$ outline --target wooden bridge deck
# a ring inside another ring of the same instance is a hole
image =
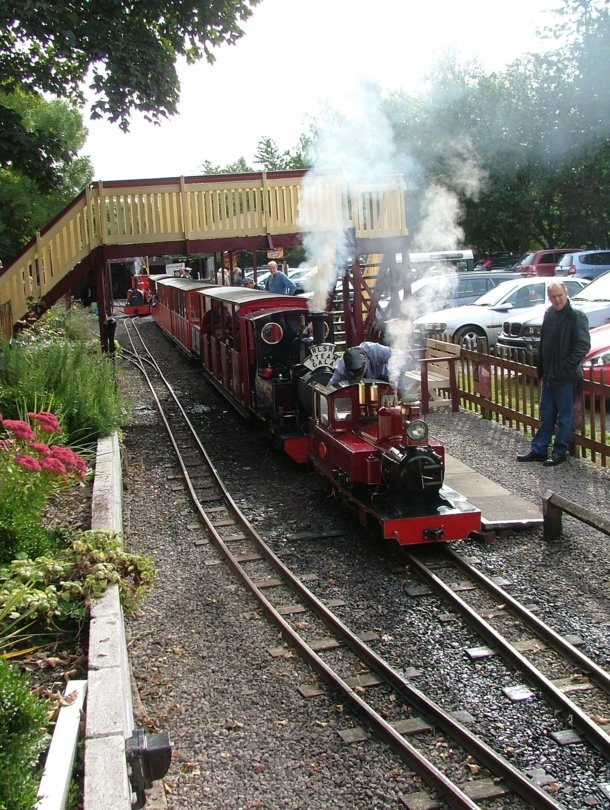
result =
[[[107,260],[149,255],[180,255],[227,250],[264,250],[276,246],[300,245],[304,233],[348,231],[365,252],[383,250],[394,239],[402,250],[407,236],[404,183],[401,176],[386,178],[377,183],[349,181],[330,175],[312,180],[304,170],[279,172],[103,182],[92,183],[9,264],[0,273],[0,319],[3,332],[10,335],[16,322],[25,316],[33,300],[46,300],[53,290],[55,301],[69,290],[75,279],[75,269],[83,275],[89,268],[102,268]]]

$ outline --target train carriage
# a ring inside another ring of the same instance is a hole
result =
[[[269,293],[248,288],[218,287],[213,289],[200,290],[198,294],[201,299],[200,360],[211,380],[242,414],[255,417],[266,424],[278,443],[291,456],[302,462],[309,440],[302,440],[306,427],[296,399],[295,368],[300,366],[302,350],[313,342],[314,322],[319,322],[321,333],[327,338],[332,337],[332,319],[329,313],[310,314],[306,298]]]
[[[198,356],[199,351],[199,327],[201,316],[201,300],[197,294],[200,289],[213,287],[208,282],[186,278],[168,276],[163,278],[159,278],[156,283],[156,293],[151,312],[153,319],[163,331],[175,341],[186,354]]]

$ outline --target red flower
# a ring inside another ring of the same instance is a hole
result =
[[[40,462],[36,459],[31,456],[17,454],[14,458],[14,463],[24,468],[34,472],[40,472],[42,468]]]
[[[50,457],[45,457],[40,462],[40,467],[44,470],[64,475],[67,471],[67,470],[64,464],[61,463],[58,459]]]
[[[18,438],[26,440],[31,440],[35,439],[35,435],[30,425],[26,422],[19,420],[13,420],[7,419],[2,421],[2,426],[8,431],[14,434]]]
[[[55,415],[50,412],[42,412],[28,412],[28,417],[32,420],[37,422],[42,431],[49,433],[61,433],[61,426]]]
[[[38,453],[42,456],[47,456],[51,454],[51,451],[48,445],[42,442],[30,442],[28,446],[29,449],[34,451]]]
[[[57,445],[54,445],[49,448],[52,456],[64,464],[74,469],[79,473],[80,477],[84,480],[86,473],[86,466],[82,458],[69,448]]]

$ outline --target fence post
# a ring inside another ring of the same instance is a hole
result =
[[[551,501],[554,494],[552,490],[546,490],[543,496],[542,508],[543,514],[543,540],[548,541],[557,539],[561,536],[562,528],[562,509]]]
[[[474,387],[475,391],[480,397],[479,403],[480,405],[482,418],[491,420],[492,416],[492,410],[489,406],[489,402],[491,394],[490,364],[488,356],[489,351],[487,338],[478,337],[472,341],[471,350],[477,352],[480,359],[473,361],[473,373]]]

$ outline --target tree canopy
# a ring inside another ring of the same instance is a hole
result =
[[[57,167],[66,157],[50,132],[42,133],[22,118],[16,103],[10,103],[10,96],[19,93],[48,94],[79,105],[83,104],[87,87],[94,95],[91,118],[106,117],[127,132],[131,113],[140,110],[149,121],[157,122],[176,113],[180,90],[176,67],[179,57],[190,63],[203,59],[214,62],[214,49],[222,44],[233,44],[244,34],[239,24],[248,19],[259,0],[152,0],[124,4],[121,0],[77,0],[67,3],[62,0],[23,0],[19,3],[0,0],[0,168],[8,168],[32,179],[45,193],[59,183]]]
[[[437,232],[438,241],[421,249],[441,249],[456,246],[443,241],[459,234],[461,243],[485,252],[513,252],[552,247],[607,247],[610,243],[610,188],[605,180],[610,174],[610,87],[605,79],[610,69],[610,21],[608,0],[565,0],[551,34],[556,48],[519,59],[501,72],[487,74],[475,63],[463,67],[448,59],[436,68],[424,92],[414,98],[398,93],[386,100],[385,108],[405,170],[408,193],[408,216],[411,233],[417,235],[431,206],[430,188],[442,188],[454,197],[459,215],[453,234]],[[446,203],[440,194],[437,201],[439,206]]]
[[[175,65],[178,58],[183,57],[190,63],[206,58],[210,63],[214,61],[213,49],[223,44],[233,44],[244,34],[239,24],[248,19],[259,0],[155,0],[125,3],[120,0],[46,0],[11,2],[0,0],[0,80],[5,90],[10,92],[19,86],[79,102],[83,101],[86,81],[98,97],[92,108],[93,117],[105,116],[125,130],[129,129],[129,115],[138,109],[155,122],[176,112],[180,87]]]
[[[47,101],[39,95],[20,91],[7,95],[0,92],[0,105],[19,116],[26,140],[41,144],[40,157],[46,172],[55,179],[46,191],[41,191],[27,158],[28,149],[23,148],[24,162],[17,160],[4,167],[0,166],[0,256],[4,262],[9,259],[60,211],[75,198],[92,179],[93,169],[89,158],[76,156],[85,143],[86,133],[80,112],[66,102],[58,100]]]
[[[312,140],[311,136],[302,135],[294,151],[289,150],[281,151],[276,142],[266,135],[260,138],[253,158],[254,168],[247,162],[245,157],[241,156],[237,161],[223,166],[215,165],[208,161],[203,162],[201,169],[204,174],[210,175],[214,174],[243,173],[258,171],[282,171],[292,169],[307,169],[312,164],[308,156]]]

